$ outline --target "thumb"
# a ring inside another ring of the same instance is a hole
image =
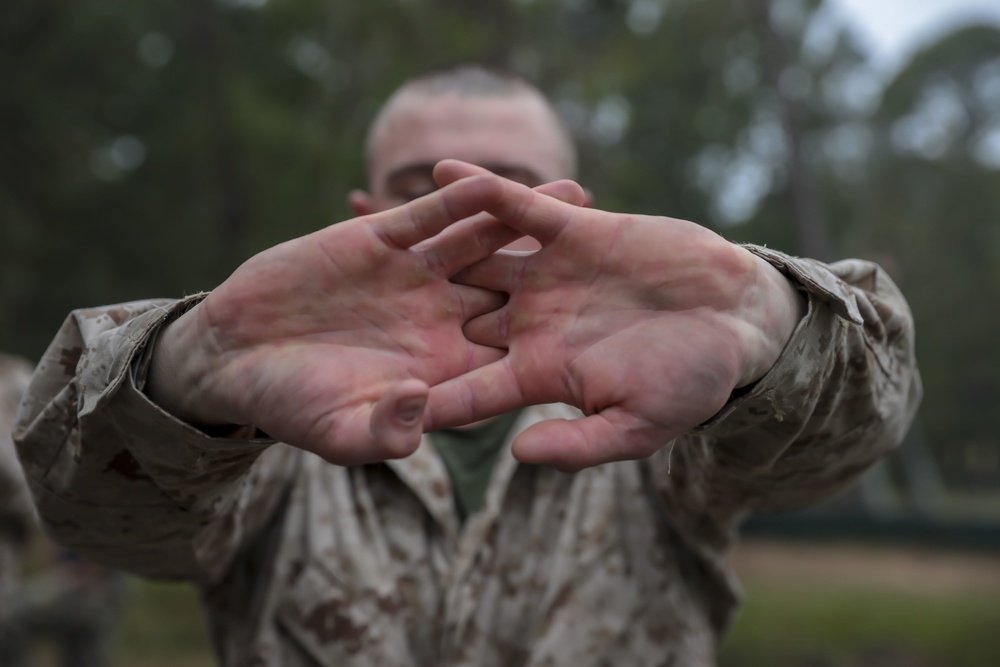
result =
[[[559,419],[543,421],[528,428],[513,441],[512,450],[515,458],[525,463],[549,465],[563,471],[570,472],[614,461],[642,459],[650,456],[674,436],[621,408],[609,408],[597,414],[573,420]]]
[[[424,414],[429,390],[427,384],[417,379],[409,379],[396,384],[383,394],[372,409],[368,428],[372,442],[372,453],[376,455],[377,460],[403,458],[413,453],[419,445],[423,431]]]
[[[295,438],[282,438],[280,431],[269,434],[302,449],[313,452],[332,464],[342,466],[353,466],[406,457],[416,450],[421,441],[423,416],[429,390],[424,382],[414,379],[408,379],[393,385],[375,403],[339,410],[328,416],[327,425],[318,439],[314,438],[295,444]]]

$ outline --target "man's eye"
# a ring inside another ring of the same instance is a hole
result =
[[[402,193],[402,197],[406,202],[410,202],[414,200],[432,193],[439,189],[436,187],[430,187],[417,190],[413,190]]]

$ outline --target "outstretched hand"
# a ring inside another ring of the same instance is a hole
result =
[[[781,274],[755,255],[694,223],[667,218],[619,214],[571,206],[506,180],[501,195],[485,208],[498,222],[539,240],[543,249],[531,254],[499,252],[460,272],[454,280],[465,285],[509,294],[508,304],[471,320],[464,328],[468,339],[476,345],[509,351],[507,355],[477,370],[431,389],[427,428],[432,429],[467,423],[530,404],[561,402],[577,406],[587,416],[577,420],[552,420],[531,427],[514,440],[514,455],[521,460],[571,470],[610,461],[646,457],[677,436],[707,420],[724,405],[734,389],[758,380],[773,365],[802,315],[805,301]],[[434,175],[442,185],[475,172],[462,162],[448,161],[439,164]]]
[[[196,425],[253,424],[278,440],[317,453],[333,463],[348,465],[406,456],[419,445],[428,387],[499,359],[504,351],[465,339],[462,324],[502,306],[506,297],[496,291],[448,282],[457,271],[493,253],[517,235],[480,212],[495,205],[505,193],[503,179],[488,174],[461,180],[400,208],[343,222],[267,250],[248,260],[200,303],[163,330],[154,350],[147,390],[154,401],[178,417]],[[582,204],[584,193],[575,183],[561,182],[542,187],[551,194]],[[457,221],[447,235],[436,236]]]

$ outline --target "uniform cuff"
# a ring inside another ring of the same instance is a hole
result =
[[[746,249],[773,265],[807,296],[807,313],[798,324],[778,359],[765,375],[753,384],[738,391],[716,415],[693,431],[716,436],[725,435],[760,426],[762,422],[769,421],[779,430],[793,410],[818,391],[820,384],[818,376],[825,369],[824,357],[840,329],[863,322],[854,295],[847,286],[821,263],[813,260],[792,257],[760,246],[744,245]]]

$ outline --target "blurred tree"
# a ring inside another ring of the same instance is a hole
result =
[[[862,200],[854,244],[893,267],[914,311],[918,334],[918,352],[927,392],[922,417],[926,437],[954,480],[995,486],[1000,480],[1000,428],[992,413],[1000,402],[1000,348],[995,344],[1000,332],[1000,320],[992,309],[1000,300],[1000,31],[989,27],[970,27],[947,36],[918,53],[887,87],[877,116],[871,180]]]
[[[431,67],[469,60],[506,65],[550,91],[580,144],[582,178],[605,208],[672,215],[708,224],[733,240],[761,242],[788,251],[825,256],[859,255],[879,258],[903,284],[916,310],[928,396],[924,406],[926,440],[967,460],[989,461],[999,439],[987,416],[998,395],[989,347],[999,327],[988,307],[971,312],[955,294],[985,294],[998,280],[997,226],[980,223],[995,219],[1000,142],[996,34],[984,28],[946,39],[915,59],[890,87],[879,110],[880,80],[820,0],[385,0],[352,3],[327,0],[79,0],[8,0],[0,26],[0,226],[0,347],[37,358],[68,310],[78,306],[209,289],[252,252],[348,216],[344,194],[364,182],[363,135],[380,101],[401,81]]]
[[[11,0],[3,21],[0,72],[5,73],[3,187],[0,199],[5,235],[0,310],[19,327],[4,327],[0,345],[36,357],[66,311],[78,305],[209,289],[254,251],[347,215],[342,194],[363,181],[362,135],[379,101],[403,79],[428,68],[467,59],[507,65],[551,90],[581,143],[584,179],[607,207],[673,214],[724,227],[758,216],[738,234],[790,248],[793,213],[783,173],[808,169],[799,156],[789,163],[783,146],[802,144],[782,127],[775,100],[804,100],[810,88],[843,52],[833,52],[808,67],[778,63],[774,76],[792,82],[776,97],[766,84],[760,41],[769,34],[787,45],[782,57],[796,64],[818,0],[759,0],[755,6],[733,0],[497,0],[472,4],[441,0],[342,3],[325,0],[85,1],[70,4]]]
[[[185,2],[11,2],[6,8],[0,39],[0,70],[4,79],[2,189],[0,196],[4,229],[0,307],[4,321],[4,346],[36,357],[68,309],[94,302],[184,293],[210,288],[259,245],[299,234],[331,219],[332,197],[323,197],[344,167],[331,150],[344,126],[323,116],[323,88],[306,84],[290,36],[313,25],[314,16],[300,12],[302,3],[275,3],[266,22],[235,6],[191,1]],[[356,156],[348,162],[352,174],[358,163]]]

